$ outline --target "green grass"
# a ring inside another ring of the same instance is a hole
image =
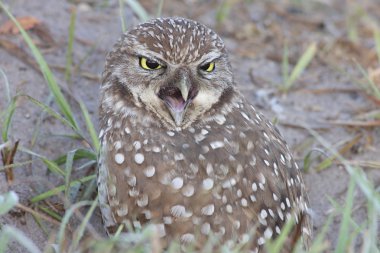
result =
[[[218,6],[215,16],[216,21],[218,25],[220,25],[227,19],[228,19],[233,2],[230,0],[222,0],[220,4]]]
[[[99,141],[97,137],[95,128],[91,120],[87,109],[83,102],[79,101],[78,102],[82,112],[81,118],[85,121],[87,132],[80,128],[72,109],[72,108],[63,94],[54,76],[40,51],[34,44],[30,37],[8,10],[1,1],[0,7],[16,25],[20,29],[21,34],[39,65],[56,105],[58,105],[59,113],[49,106],[27,95],[19,94],[13,97],[9,102],[9,106],[4,115],[4,120],[2,126],[2,140],[6,142],[9,138],[9,131],[12,117],[16,109],[17,100],[23,98],[41,109],[42,111],[51,116],[63,125],[67,126],[73,134],[68,135],[74,141],[80,140],[82,142],[87,143],[86,149],[81,148],[74,150],[68,152],[55,161],[44,156],[27,149],[26,147],[20,147],[19,150],[41,160],[46,166],[50,172],[63,181],[62,185],[41,193],[30,199],[30,202],[37,208],[54,219],[61,220],[61,216],[48,206],[44,205],[43,201],[54,196],[59,196],[65,204],[65,208],[69,208],[72,203],[76,201],[75,196],[70,196],[73,189],[85,184],[93,186],[95,181],[95,174],[80,178],[73,179],[72,174],[74,167],[74,162],[80,159],[86,161],[83,165],[74,169],[79,170],[93,166],[96,162],[97,153],[99,148]],[[10,227],[2,230],[3,239],[0,248],[5,248],[9,237],[19,241],[24,244],[28,240],[21,240],[24,235],[17,230]],[[75,15],[72,16],[69,32],[69,39],[67,55],[67,62],[66,77],[71,74],[72,56],[72,50]],[[83,225],[78,228],[77,236],[73,242],[77,244],[82,237],[84,229]],[[35,252],[33,245],[23,245],[31,252]],[[88,223],[88,216],[86,216],[83,222]],[[9,91],[9,85],[6,81],[7,89]],[[94,192],[86,194],[91,196]],[[94,205],[96,206],[97,202],[93,201]],[[12,167],[18,166],[14,163]],[[63,162],[64,166],[60,167]],[[96,188],[92,187],[93,191]]]
[[[283,52],[282,69],[283,81],[283,85],[279,86],[279,89],[284,92],[288,92],[306,69],[314,57],[317,51],[317,47],[316,43],[311,43],[298,60],[295,66],[291,72],[289,74],[289,61],[288,48],[287,44],[285,44]]]
[[[71,12],[71,16],[70,21],[68,39],[68,45],[66,55],[66,62],[65,79],[68,84],[71,84],[72,73],[73,59],[73,48],[75,31],[76,13],[76,9],[73,9]]]
[[[378,58],[378,62],[380,63],[380,32],[378,28],[375,28],[374,31],[374,35],[375,47]]]
[[[119,0],[119,14],[121,26],[122,31],[124,34],[127,30],[126,23],[124,16],[124,2],[126,1],[122,0]]]
[[[144,8],[139,2],[140,1],[134,0],[125,0],[127,4],[133,11],[137,16],[141,22],[143,22],[148,21],[151,17]]]
[[[39,108],[71,131],[70,139],[76,143],[80,140],[85,143],[85,148],[78,143],[78,147],[52,159],[23,147],[19,151],[41,160],[52,174],[60,180],[61,184],[45,191],[37,194],[29,200],[32,205],[52,218],[60,221],[60,225],[50,238],[52,245],[46,247],[43,252],[83,252],[87,251],[100,253],[107,252],[152,252],[157,242],[157,236],[153,226],[148,226],[139,231],[132,233],[118,233],[110,238],[101,238],[91,226],[90,219],[97,205],[97,198],[93,199],[96,174],[75,178],[75,172],[95,165],[97,154],[99,150],[99,141],[87,108],[82,101],[78,101],[81,111],[81,115],[74,115],[72,108],[63,94],[54,76],[40,51],[33,43],[29,36],[20,26],[1,1],[0,7],[15,23],[20,29],[23,37],[39,65],[51,92],[53,100],[60,110],[56,111],[47,103],[41,102],[29,96],[21,94],[11,97],[8,82],[6,82],[8,93],[8,108],[2,116],[2,138],[5,143],[9,138],[12,118],[15,111],[18,98],[23,98]],[[322,229],[314,238],[310,251],[315,253],[329,251],[342,252],[355,252],[354,244],[355,240],[363,239],[364,244],[361,252],[366,253],[379,252],[378,239],[380,235],[378,225],[380,210],[380,199],[379,192],[366,177],[361,168],[354,167],[347,163],[335,149],[313,130],[309,129],[314,138],[340,162],[345,165],[346,170],[351,176],[346,198],[343,205],[334,204],[334,211],[329,217]],[[288,51],[284,49],[283,72],[284,76],[284,91],[288,91],[298,79],[313,58],[317,49],[316,44],[311,44],[299,60],[289,75]],[[41,252],[30,238],[21,231],[11,226],[7,225],[0,228],[0,253],[6,252],[9,243],[14,240],[24,246],[27,252]],[[359,190],[364,193],[367,215],[360,225],[352,219],[355,193]],[[12,192],[0,195],[0,215],[4,215],[17,205],[19,199],[15,193]],[[202,252],[211,252],[214,246],[220,246],[223,253],[232,252],[240,252],[244,245],[238,245],[231,250],[225,245],[220,245],[217,236],[211,235]],[[292,226],[292,220],[285,227],[282,234],[274,241],[266,245],[268,252],[281,252],[284,241]],[[335,217],[341,218],[339,234],[336,245],[330,245],[327,238],[327,230]],[[44,203],[52,198],[58,198],[64,205],[65,213],[58,213]],[[141,20],[146,20],[148,15],[136,1],[128,1],[129,6],[136,12]],[[86,191],[81,197],[71,195],[72,191],[85,184]],[[179,243],[174,241],[166,252],[179,252]],[[79,225],[71,228],[68,234],[68,228],[71,220],[79,217],[81,221]],[[69,39],[68,52],[72,51],[73,38]],[[81,119],[85,124],[85,129],[80,128],[77,119]],[[69,36],[74,34],[74,25],[70,25]],[[304,252],[299,244],[295,252]],[[48,231],[42,224],[36,219],[37,223],[41,224],[41,229]],[[25,164],[21,162],[13,165],[15,167]],[[82,162],[80,166],[75,167],[78,160]],[[308,168],[311,162],[305,158]],[[67,62],[72,64],[72,59],[67,58]],[[160,1],[160,9],[164,1]],[[1,71],[3,78],[6,75]]]
[[[356,62],[357,67],[361,73],[364,77],[364,81],[362,81],[358,82],[359,86],[360,87],[370,96],[375,98],[376,100],[380,101],[380,88],[372,79],[367,72],[360,64]]]

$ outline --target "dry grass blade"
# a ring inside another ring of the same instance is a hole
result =
[[[11,147],[13,148],[7,148],[7,147],[1,150],[1,155],[3,163],[4,166],[8,166],[13,165],[14,161],[14,157],[18,148],[19,140],[17,140],[13,146]],[[5,169],[5,173],[8,184],[12,184],[14,180],[13,168],[12,167],[8,167],[10,168]]]
[[[356,144],[360,141],[363,136],[361,135],[363,134],[359,134],[354,137],[354,138],[347,142],[346,142],[344,146],[338,150],[339,155],[342,155],[346,153]],[[316,171],[320,171],[329,167],[332,165],[333,161],[337,159],[337,156],[335,155],[331,155],[333,156],[329,157],[316,166]]]
[[[50,218],[50,217],[36,211],[28,207],[21,204],[17,204],[16,207],[26,212],[43,219],[44,220],[52,224],[56,225],[60,225],[60,221],[59,223],[57,220]]]
[[[328,121],[328,123],[335,125],[345,126],[354,127],[376,127],[380,126],[380,120],[361,121],[342,121],[336,120],[334,121]]]
[[[369,96],[374,98],[378,101],[380,101],[380,86],[379,88],[370,76],[364,69],[360,64],[355,61],[356,64],[360,72],[361,72],[365,79],[365,83],[361,83],[361,87],[366,91]]]
[[[31,203],[35,203],[46,199],[50,197],[54,196],[62,192],[66,189],[66,186],[65,185],[61,185],[59,186],[54,188],[50,190],[40,194],[30,199]],[[91,175],[80,179],[71,181],[69,185],[69,187],[73,187],[87,182],[92,180],[96,178],[96,175]]]
[[[314,130],[305,126],[312,135],[327,149],[336,156],[340,163],[344,165],[347,171],[350,175],[355,181],[362,191],[366,197],[373,202],[376,211],[380,212],[380,195],[369,181],[366,176],[360,168],[352,167],[333,147]]]
[[[353,166],[359,166],[365,168],[380,169],[380,162],[374,161],[362,161],[355,160],[351,161],[347,161],[347,163]]]

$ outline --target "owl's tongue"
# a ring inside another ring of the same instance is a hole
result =
[[[179,126],[181,125],[187,108],[190,103],[197,93],[197,90],[193,88],[189,90],[187,85],[184,83],[179,85],[179,87],[172,86],[166,87],[161,88],[157,96],[162,100],[163,100],[167,107],[170,114],[175,122],[176,125]]]
[[[176,112],[183,112],[188,102],[184,100],[180,91],[177,87],[165,87],[160,90],[159,95],[159,96],[170,108],[171,109]]]

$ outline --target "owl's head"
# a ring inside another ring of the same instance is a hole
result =
[[[219,108],[231,98],[233,91],[233,76],[224,44],[218,35],[210,29],[200,23],[182,18],[159,18],[140,25],[124,34],[107,57],[105,70],[103,74],[102,99],[102,107],[108,107],[107,111],[112,110],[113,114],[130,112],[124,108],[133,106],[145,110],[144,121],[156,121],[169,128],[185,128],[200,120],[206,114],[216,113]]]

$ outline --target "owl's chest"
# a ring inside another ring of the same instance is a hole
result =
[[[229,174],[231,168],[236,168],[239,164],[243,166],[250,163],[253,158],[252,154],[257,143],[255,131],[250,128],[239,128],[238,131],[234,125],[212,126],[207,124],[202,127],[190,128],[180,131],[168,131],[160,129],[151,128],[137,129],[126,128],[123,133],[112,138],[113,145],[108,145],[111,155],[117,164],[116,156],[123,157],[123,163],[132,170],[141,172],[153,166],[158,174],[162,174],[160,180],[165,181],[164,177],[169,173],[172,177],[179,174],[185,178],[192,179],[198,177],[212,176],[221,180]]]

